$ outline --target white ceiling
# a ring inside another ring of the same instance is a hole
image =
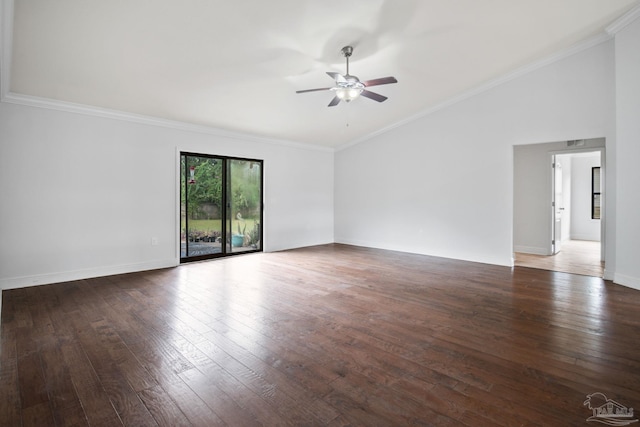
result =
[[[13,6],[14,18],[10,70],[10,93],[41,97],[257,135],[267,138],[333,147],[353,142],[435,107],[503,75],[567,49],[580,42],[603,33],[606,26],[640,3],[636,0],[232,0],[2,0]],[[334,83],[325,71],[346,72],[340,49],[347,44],[355,47],[349,70],[363,80],[394,75],[400,83],[371,89],[390,98],[382,104],[363,98],[328,109],[331,92],[296,94],[296,90],[330,86]]]

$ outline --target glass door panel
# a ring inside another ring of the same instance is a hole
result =
[[[262,163],[258,161],[235,159],[230,159],[228,163],[227,179],[228,209],[228,229],[231,239],[230,251],[234,253],[261,250],[262,238]]]
[[[198,257],[221,253],[223,203],[222,197],[223,173],[223,160],[219,158],[182,155],[181,160],[182,177],[181,182],[181,258]]]

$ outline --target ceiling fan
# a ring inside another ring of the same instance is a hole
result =
[[[346,59],[346,74],[344,75],[334,72],[327,72],[327,74],[335,80],[335,86],[330,87],[302,90],[295,91],[298,93],[302,93],[329,90],[335,92],[335,96],[328,105],[330,107],[335,106],[341,101],[350,102],[361,95],[370,99],[380,102],[386,101],[387,97],[367,90],[366,88],[373,86],[386,84],[397,83],[396,77],[386,77],[365,81],[361,81],[355,76],[349,74],[349,58],[353,52],[353,46],[346,46],[341,49],[342,54]]]

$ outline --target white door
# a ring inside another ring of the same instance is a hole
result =
[[[552,158],[552,162],[553,174],[552,172],[553,189],[552,212],[553,212],[552,243],[552,254],[556,254],[561,250],[562,232],[562,220],[564,207],[563,202],[562,166],[558,161],[558,156],[554,155]]]

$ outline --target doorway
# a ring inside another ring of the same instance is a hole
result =
[[[598,175],[598,182],[594,188],[593,173],[595,167],[604,172],[604,139],[582,140],[579,147],[569,148],[574,141],[570,141],[514,147],[514,265],[602,277],[604,273],[604,217],[594,216],[600,210],[593,208],[600,202],[604,203],[604,196],[599,193],[604,175]]]
[[[262,250],[263,198],[263,160],[238,158],[181,152],[180,157],[180,262],[187,262]]]

